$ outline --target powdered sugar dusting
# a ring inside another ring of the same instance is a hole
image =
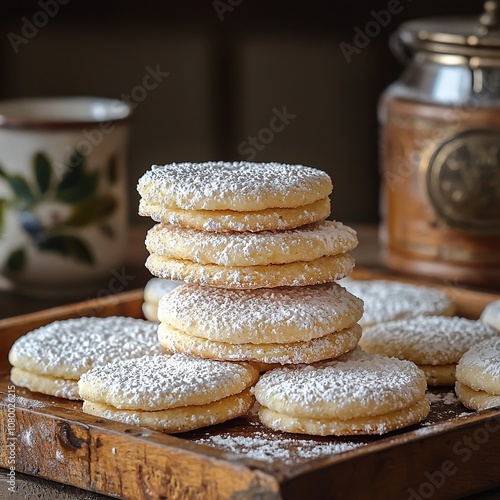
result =
[[[385,323],[365,328],[360,344],[366,351],[375,352],[413,361],[423,365],[436,365],[455,364],[470,347],[480,341],[493,338],[500,338],[500,332],[492,327],[481,322],[457,317],[431,316],[420,316],[420,317],[404,319]]]
[[[138,357],[148,354],[158,354],[167,352],[157,343],[157,324],[139,319],[123,317],[92,318],[86,317],[55,322],[28,333],[15,342],[9,354],[9,361],[13,365],[35,373],[76,380],[84,373],[94,366],[100,366],[116,360]]]
[[[298,340],[305,341],[337,331],[356,323],[362,315],[362,302],[335,283],[304,287],[245,290],[230,290],[189,285],[179,287],[160,301],[158,313],[159,319],[187,333],[212,340],[246,343],[287,342]]]
[[[249,365],[223,362],[193,357],[181,354],[175,354],[171,356],[145,356],[141,358],[122,361],[95,368],[84,374],[79,381],[79,392],[83,399],[112,406],[121,409],[160,410],[190,405],[199,405],[206,404],[243,391],[254,382],[258,375],[257,371]]]
[[[363,443],[346,441],[340,442],[307,439],[287,438],[283,436],[277,437],[261,431],[256,430],[251,436],[236,435],[229,433],[214,435],[207,434],[206,436],[193,440],[198,443],[211,446],[253,459],[272,463],[278,460],[285,464],[294,464],[299,460],[304,461],[322,458],[352,450],[363,445]]]
[[[383,356],[366,354],[358,349],[338,359],[308,366],[303,365],[272,370],[263,374],[254,389],[257,401],[261,404],[277,412],[287,413],[293,411],[293,415],[314,418],[352,418],[358,416],[378,414],[407,407],[424,398],[426,385],[425,376],[413,363]]]
[[[363,327],[399,319],[424,315],[434,315],[451,314],[454,308],[451,298],[445,293],[430,287],[419,286],[388,280],[374,280],[362,281],[347,279],[341,283],[346,289],[363,300],[365,304],[365,313],[360,323]]]
[[[495,380],[500,380],[500,336],[492,339],[484,341],[475,345],[468,350],[461,359],[459,364],[457,367],[457,378],[460,379],[460,369],[473,368],[480,369],[483,375],[481,376],[488,376]]]
[[[307,166],[275,163],[220,162],[177,163],[161,166],[155,165],[140,178],[137,187],[139,194],[149,202],[191,210],[231,210],[240,209],[248,211],[279,207],[294,207],[308,204],[328,196],[332,190],[331,178],[324,172]]]
[[[450,391],[445,393],[437,393],[427,392],[426,396],[429,401],[433,404],[439,402],[447,406],[453,405],[457,404],[458,400],[454,392]]]
[[[334,255],[354,249],[358,242],[355,231],[339,222],[323,221],[295,229],[284,231],[272,231],[233,233],[211,233],[169,225],[158,224],[149,230],[146,237],[146,247],[150,253],[177,259],[185,259],[202,264],[216,264],[226,266],[242,266],[276,264],[300,261],[309,261],[328,255]]]

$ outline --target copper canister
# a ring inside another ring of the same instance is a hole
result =
[[[380,101],[382,191],[381,196],[381,239],[386,265],[395,270],[458,282],[500,287],[500,36],[497,2],[486,2],[484,13],[476,18],[435,18],[405,22],[393,36],[395,52],[406,59],[406,68],[401,78],[386,90]]]

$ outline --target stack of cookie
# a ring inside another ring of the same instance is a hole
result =
[[[362,332],[357,323],[363,313],[362,302],[334,282],[348,275],[354,267],[354,259],[347,253],[357,245],[356,233],[344,224],[324,220],[330,213],[329,195],[332,190],[331,180],[325,172],[299,165],[210,162],[155,166],[140,179],[138,188],[141,198],[139,214],[152,217],[158,223],[147,234],[146,245],[150,255],[145,266],[157,277],[186,282],[160,301],[158,310],[160,343],[170,350],[218,360],[253,361],[269,364],[311,363],[340,356],[355,348]]]

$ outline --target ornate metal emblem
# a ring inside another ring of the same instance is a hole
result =
[[[473,232],[500,234],[500,130],[491,130],[475,129],[462,132],[442,142],[431,155],[427,170],[427,184],[428,194],[438,220],[450,226]]]

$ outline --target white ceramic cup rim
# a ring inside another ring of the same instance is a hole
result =
[[[78,128],[108,122],[118,122],[128,120],[131,115],[132,109],[130,105],[120,100],[100,97],[80,96],[73,96],[69,97],[49,97],[13,99],[0,101],[0,128],[28,128],[43,129],[66,128]]]

